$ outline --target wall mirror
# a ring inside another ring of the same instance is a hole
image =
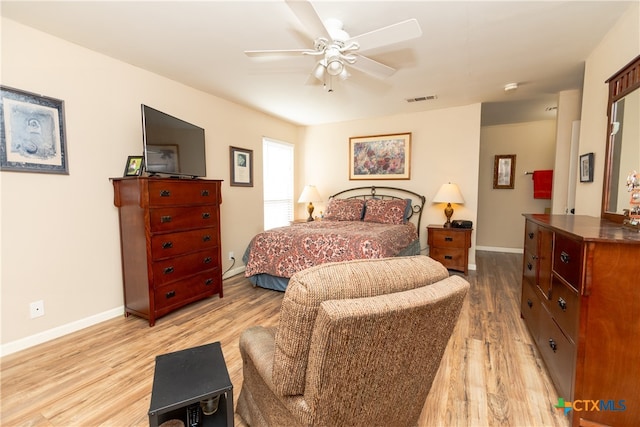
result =
[[[624,218],[624,210],[630,207],[630,194],[627,189],[627,178],[630,172],[635,170],[640,174],[640,55],[632,61],[607,81],[609,85],[608,118],[607,143],[604,172],[604,183],[602,199],[602,218],[622,223]]]

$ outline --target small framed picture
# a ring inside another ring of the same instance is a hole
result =
[[[230,146],[230,171],[231,177],[230,186],[236,186],[253,187],[253,151],[246,149]]]
[[[66,148],[64,109],[64,101],[7,87],[0,86],[0,170],[26,172],[40,172],[47,173],[68,174],[68,166]]]
[[[494,162],[493,189],[513,189],[514,185],[516,158],[516,154],[512,154],[508,155],[495,155]]]
[[[579,163],[580,169],[580,182],[593,182],[594,176],[594,153],[586,153],[588,154],[581,155]]]
[[[128,156],[124,172],[124,176],[141,176],[143,168],[143,156]]]

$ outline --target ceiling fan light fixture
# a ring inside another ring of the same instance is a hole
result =
[[[323,80],[323,78],[325,71],[325,66],[324,61],[319,61],[314,69],[313,74],[318,80]]]
[[[330,57],[327,61],[326,69],[328,74],[332,76],[339,76],[345,69],[344,65],[342,61],[339,57]]]
[[[350,73],[347,71],[346,66],[338,76],[342,81],[346,80],[350,77]]]

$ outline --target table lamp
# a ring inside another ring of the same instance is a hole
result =
[[[452,183],[443,184],[431,202],[436,203],[448,203],[444,210],[445,215],[447,219],[444,225],[445,228],[451,227],[451,221],[450,221],[454,211],[450,203],[464,204],[464,200],[462,195],[457,185]]]
[[[307,210],[309,214],[307,221],[314,221],[312,214],[314,210],[313,201],[317,202],[322,201],[318,191],[314,185],[306,185],[303,190],[302,194],[298,200],[298,203],[308,203]]]

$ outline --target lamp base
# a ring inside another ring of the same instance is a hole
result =
[[[449,229],[451,226],[451,218],[453,214],[454,211],[450,203],[449,202],[444,210],[445,215],[447,219],[446,223],[442,226]]]
[[[309,217],[307,218],[307,222],[315,221],[312,215],[314,210],[314,207],[312,203],[310,202],[308,206],[307,205],[307,210],[309,214]]]

